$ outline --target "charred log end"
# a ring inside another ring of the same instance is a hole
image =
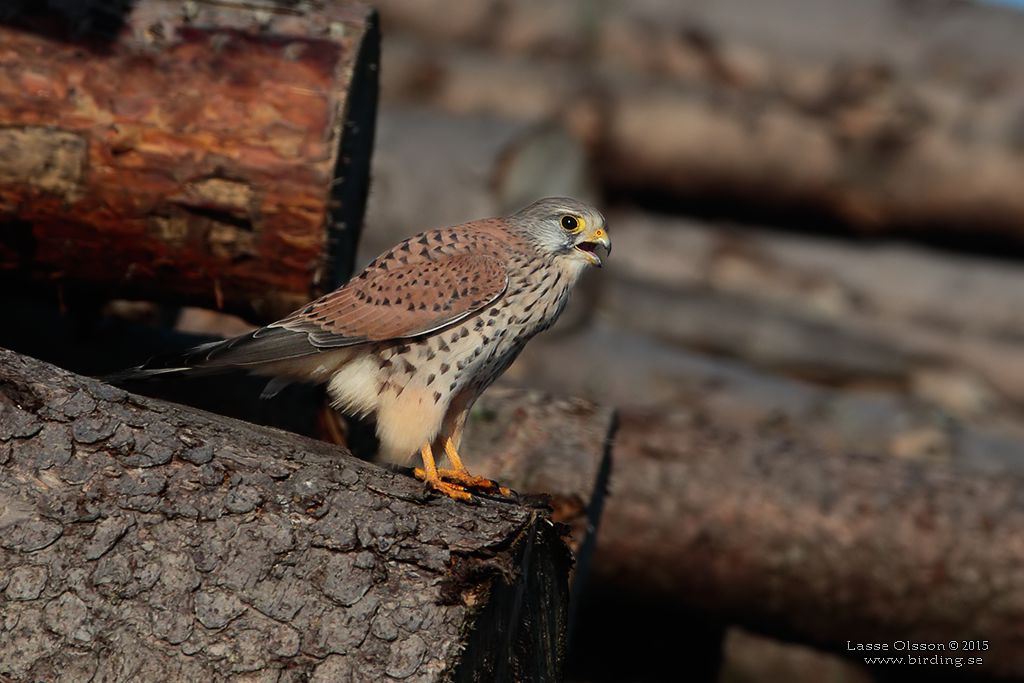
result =
[[[459,600],[468,606],[479,605],[464,651],[453,674],[455,681],[480,681],[480,672],[491,672],[493,681],[560,680],[566,646],[569,609],[569,588],[567,579],[572,563],[571,553],[562,541],[563,526],[554,524],[544,516],[536,515],[508,548],[488,557],[477,556],[458,560],[453,567],[452,578],[442,593],[445,598]]]
[[[616,413],[609,408],[578,399],[558,398],[539,392],[494,387],[482,396],[467,425],[463,448],[473,470],[509,486],[527,498],[539,499],[537,504],[551,507],[551,520],[566,527],[566,540],[573,556],[570,580],[568,638],[573,639],[577,614],[588,579],[597,531],[605,501],[612,464],[611,444],[617,425]]]

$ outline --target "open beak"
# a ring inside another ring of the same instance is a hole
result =
[[[585,236],[583,240],[575,244],[575,248],[586,255],[591,265],[601,267],[603,262],[599,250],[602,250],[606,259],[611,254],[611,244],[610,239],[606,231],[602,228],[598,228]]]

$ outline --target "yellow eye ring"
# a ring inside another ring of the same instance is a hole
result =
[[[570,215],[565,215],[561,217],[560,222],[561,227],[568,232],[572,233],[576,233],[585,229],[585,220],[581,217]]]

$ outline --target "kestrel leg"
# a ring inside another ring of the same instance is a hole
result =
[[[512,492],[509,488],[501,486],[496,482],[487,478],[471,474],[462,461],[450,436],[445,441],[445,451],[452,468],[439,470],[439,476],[444,480],[454,482],[467,488],[487,492],[496,492],[503,496],[510,496]]]
[[[464,425],[469,413],[468,408],[459,412],[451,424],[445,424],[449,428],[448,435],[444,438],[443,447],[451,468],[439,470],[439,477],[443,480],[456,483],[466,488],[489,493],[497,493],[503,496],[511,496],[510,488],[500,486],[497,482],[487,478],[471,474],[466,467],[458,453],[458,446],[461,442]]]
[[[462,486],[444,481],[440,477],[430,445],[425,443],[421,448],[421,456],[424,468],[415,468],[413,472],[415,477],[422,480],[433,489],[453,499],[468,502],[472,500],[472,496]]]

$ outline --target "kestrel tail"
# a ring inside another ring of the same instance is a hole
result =
[[[575,199],[547,197],[505,218],[483,219],[456,226],[431,230],[407,239],[377,258],[348,283],[279,321],[238,337],[203,345],[173,359],[154,360],[116,376],[117,382],[173,373],[198,374],[243,370],[273,378],[265,394],[290,381],[324,383],[336,409],[360,416],[375,415],[382,459],[403,464],[419,452],[424,466],[414,472],[434,489],[459,500],[471,500],[469,489],[494,489],[494,483],[468,473],[457,451],[467,416],[476,399],[513,361],[532,337],[551,326],[563,311],[573,286],[587,266],[601,266],[599,247],[611,252],[603,214]],[[438,470],[434,453],[445,454],[451,468]]]

